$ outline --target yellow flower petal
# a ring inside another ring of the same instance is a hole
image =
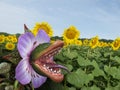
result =
[[[7,42],[5,46],[6,49],[9,50],[13,50],[15,48],[15,44],[11,43],[12,42]]]
[[[92,47],[90,48],[94,48],[97,47],[99,43],[99,39],[97,35],[96,37],[94,37],[90,40],[89,45]]]
[[[2,35],[0,35],[0,43],[4,43],[5,41],[5,37]]]
[[[41,22],[43,23],[36,23],[35,28],[34,26],[33,30],[31,30],[34,35],[36,36],[39,30],[44,30],[50,37],[53,36],[53,31],[50,25],[46,22]]]
[[[63,36],[63,40],[67,43],[73,43],[75,39],[76,41],[78,39],[80,34],[79,30],[77,30],[75,26],[70,26],[70,27],[64,30]]]

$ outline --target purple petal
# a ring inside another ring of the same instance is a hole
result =
[[[37,35],[36,38],[37,41],[40,45],[42,43],[46,43],[50,42],[50,38],[44,30],[39,30]]]
[[[33,70],[32,75],[33,73],[35,74],[32,76],[32,86],[33,84],[34,88],[38,88],[39,87],[44,83],[45,83],[45,82],[47,78],[47,77],[42,76],[38,74],[35,72]]]
[[[20,54],[22,58],[28,56],[33,48],[34,39],[34,35],[32,33],[28,32],[26,32],[26,33],[20,36],[19,38],[17,47]]]
[[[24,59],[20,61],[16,68],[15,73],[15,77],[20,83],[24,85],[29,83],[31,80],[31,65],[30,67],[29,63],[27,59],[26,60]]]

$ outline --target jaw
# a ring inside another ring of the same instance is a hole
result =
[[[52,80],[56,82],[61,82],[64,78],[64,76],[61,72],[61,67],[54,62],[53,60],[53,56],[57,54],[63,46],[64,45],[63,41],[57,40],[59,41],[57,41],[51,45],[46,49],[42,52],[41,56],[36,60],[34,60],[34,62],[32,64],[33,67],[36,72],[43,75],[48,77]]]
[[[44,75],[48,77],[52,80],[56,82],[60,82],[64,79],[64,75],[61,73],[61,69],[58,67],[54,67],[55,64],[56,66],[56,64],[52,62],[48,63],[37,61],[34,63],[34,65],[36,68],[38,73],[41,74],[41,72],[43,76]],[[51,67],[52,64],[53,67]]]

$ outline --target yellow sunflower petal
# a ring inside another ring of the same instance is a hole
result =
[[[40,23],[36,23],[35,28],[34,26],[33,30],[31,30],[34,35],[38,35],[37,34],[39,30],[44,30],[48,35],[48,36],[52,37],[53,35],[53,31],[51,26],[46,22],[42,22]]]
[[[92,47],[90,48],[94,48],[97,47],[99,43],[99,39],[97,35],[96,37],[94,37],[90,40],[89,45]]]
[[[111,45],[113,49],[114,50],[118,50],[120,46],[120,39],[118,38],[114,40],[111,44]]]
[[[15,44],[11,43],[12,42],[7,42],[5,46],[6,49],[9,50],[13,50],[15,48]]]
[[[4,35],[0,35],[0,43],[4,43],[5,41],[5,36]]]
[[[64,30],[63,37],[64,40],[68,42],[66,43],[69,43],[73,42],[73,41],[78,39],[80,34],[79,30],[77,30],[75,26],[70,26],[70,27]]]

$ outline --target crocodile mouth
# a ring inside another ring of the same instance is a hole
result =
[[[44,50],[38,59],[34,61],[33,66],[35,67],[35,71],[40,74],[48,77],[52,80],[56,82],[60,82],[64,79],[64,75],[62,73],[61,69],[67,70],[67,68],[61,65],[55,63],[54,59],[53,61],[53,56],[60,52],[60,51],[64,45],[64,42],[60,40],[56,40],[58,41],[55,41],[55,43],[51,44],[48,48]]]

